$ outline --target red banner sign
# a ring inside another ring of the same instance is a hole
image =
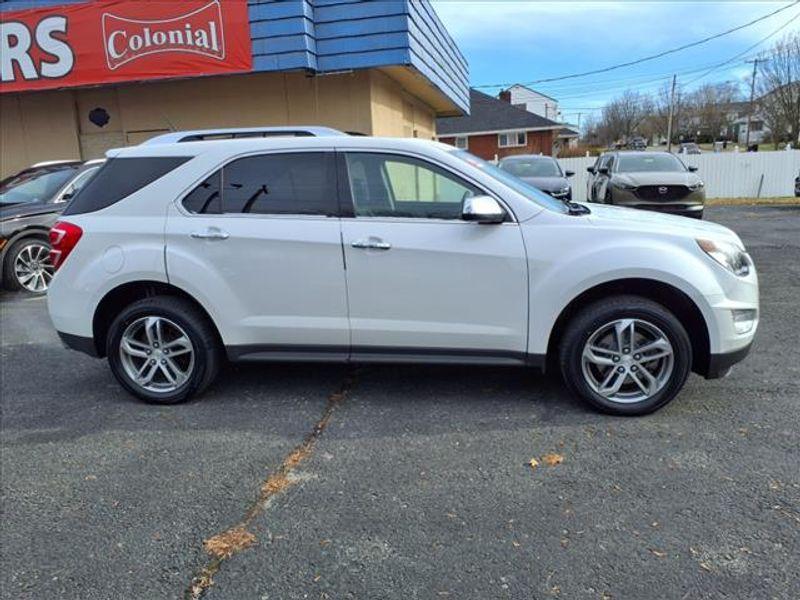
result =
[[[251,44],[246,0],[106,0],[85,3],[0,13],[0,92],[22,91],[223,73],[252,71]]]

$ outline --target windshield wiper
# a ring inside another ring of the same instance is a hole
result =
[[[591,214],[591,210],[586,206],[577,203],[565,198],[561,198],[562,203],[565,205],[570,215],[582,215]]]

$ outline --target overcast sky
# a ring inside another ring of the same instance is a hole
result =
[[[434,0],[435,9],[468,60],[472,85],[530,81],[600,68],[632,60],[683,45],[743,24],[785,6],[791,2],[751,1],[678,1],[648,2],[631,0],[614,2],[480,1]],[[710,68],[744,51],[796,17],[778,33],[748,53],[748,57],[769,47],[773,41],[792,31],[800,31],[800,4],[752,26],[696,47],[633,67],[616,70],[606,74],[530,86],[559,100],[564,120],[575,123],[579,112],[588,113],[628,87],[651,91],[664,85],[675,71],[679,81],[691,89],[705,82],[732,81],[743,82],[752,66],[745,63],[743,57],[699,79]],[[500,88],[488,88],[481,90],[495,95]]]

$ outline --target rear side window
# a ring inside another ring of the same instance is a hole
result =
[[[153,182],[188,161],[192,157],[143,157],[139,158],[111,158],[84,187],[74,197],[64,211],[63,215],[79,214],[97,211],[112,205]]]
[[[302,152],[252,156],[235,160],[204,181],[187,195],[183,201],[184,207],[191,212],[201,214],[210,213],[295,214],[324,215],[329,216],[338,214],[338,207],[334,153],[329,152]]]

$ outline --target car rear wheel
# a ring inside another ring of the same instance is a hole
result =
[[[692,362],[692,348],[687,333],[678,319],[660,304],[638,296],[618,296],[594,303],[577,314],[568,324],[561,341],[559,356],[562,374],[569,389],[594,407],[604,412],[620,415],[641,415],[651,413],[671,401],[681,390],[689,374]]]
[[[214,379],[221,363],[221,351],[215,330],[204,314],[191,303],[181,298],[169,296],[157,296],[138,301],[125,308],[112,324],[108,332],[107,347],[109,364],[116,378],[130,393],[147,402],[159,404],[173,404],[185,401],[202,392]]]
[[[21,291],[37,295],[46,293],[55,271],[49,257],[50,247],[48,242],[35,236],[18,240],[10,247],[6,255],[3,267],[3,279],[4,287],[11,291]]]

